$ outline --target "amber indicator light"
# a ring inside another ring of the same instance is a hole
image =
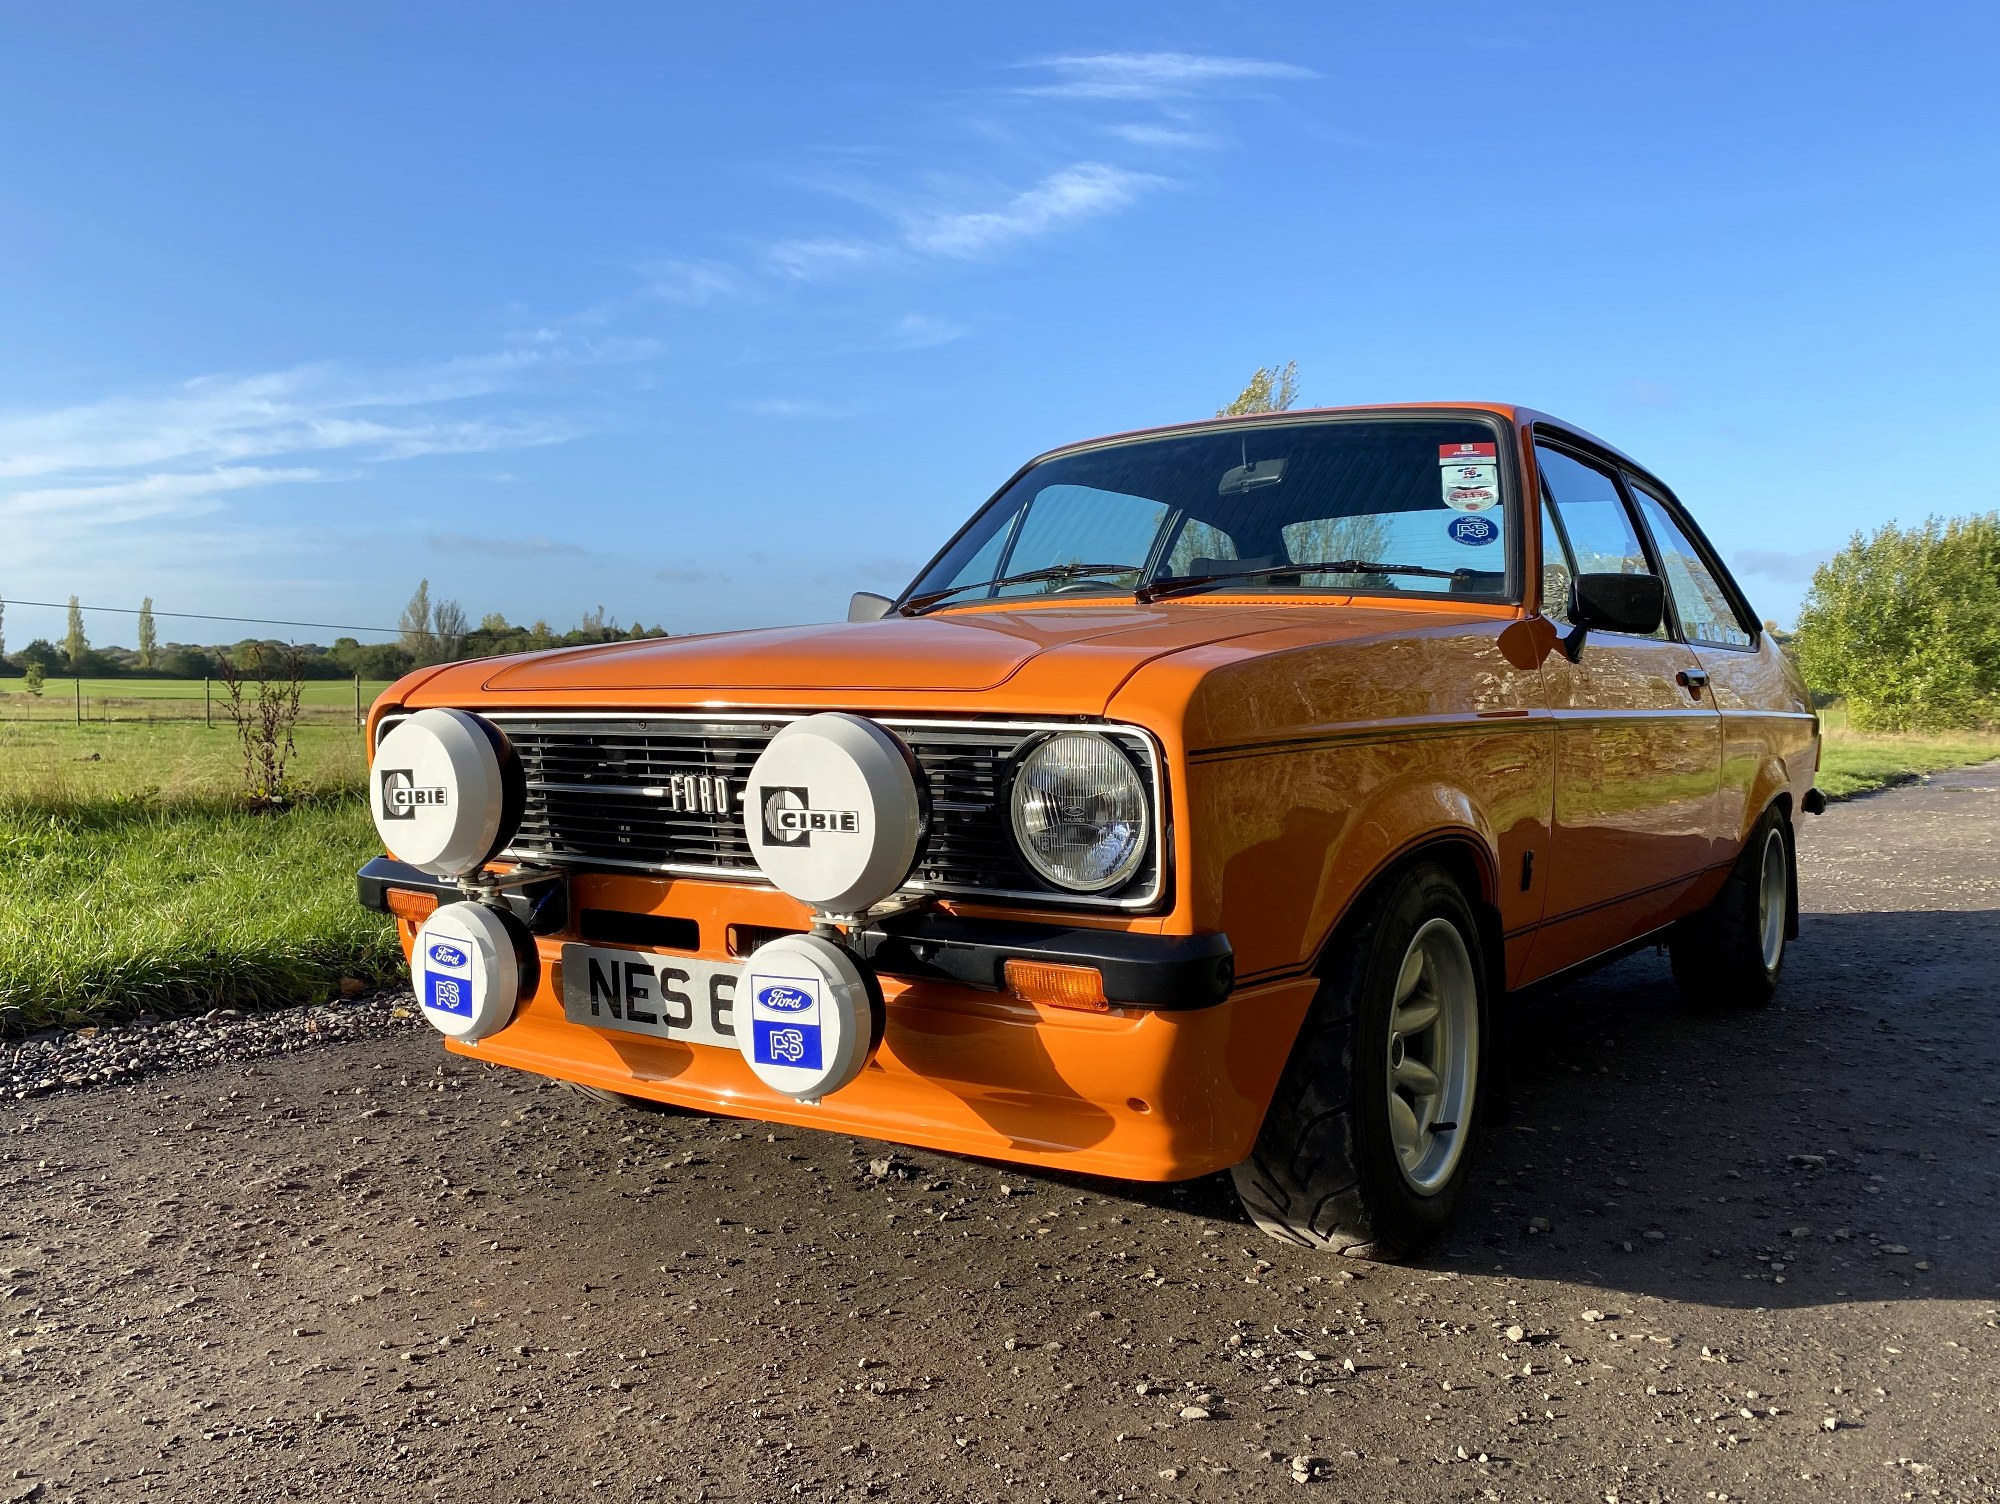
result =
[[[1010,959],[1004,964],[1004,977],[1009,990],[1026,1001],[1082,1011],[1109,1012],[1111,1006],[1105,994],[1102,974],[1095,968]]]
[[[437,895],[419,890],[406,890],[391,887],[386,892],[386,902],[389,912],[400,918],[413,923],[420,923],[431,915],[438,907]]]

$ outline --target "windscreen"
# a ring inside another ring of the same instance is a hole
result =
[[[1121,443],[1050,459],[1029,469],[992,502],[904,597],[907,601],[950,590],[949,604],[1051,593],[1195,595],[1210,590],[1508,597],[1515,505],[1503,492],[1498,426],[1476,420],[1412,418],[1255,424]]]

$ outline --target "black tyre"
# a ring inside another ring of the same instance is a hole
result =
[[[1688,1001],[1707,1007],[1749,1007],[1767,1003],[1776,991],[1795,909],[1793,852],[1790,825],[1780,807],[1772,806],[1757,823],[1717,897],[1704,909],[1680,921],[1669,934],[1668,944],[1674,977]]]
[[[1461,887],[1442,867],[1423,863],[1391,879],[1335,939],[1319,990],[1292,1050],[1250,1158],[1231,1170],[1239,1198],[1260,1229],[1282,1241],[1364,1257],[1405,1257],[1419,1250],[1448,1223],[1462,1189],[1478,1124],[1480,1084],[1488,1034],[1487,969],[1478,924]]]
[[[572,1093],[599,1105],[650,1112],[663,1112],[669,1110],[668,1105],[648,1098],[588,1085],[562,1078],[554,1078],[559,1086]]]

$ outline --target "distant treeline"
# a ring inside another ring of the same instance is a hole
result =
[[[155,639],[150,599],[138,620],[140,647],[94,646],[83,636],[82,613],[73,596],[68,633],[62,641],[36,639],[12,654],[5,650],[4,615],[0,615],[0,677],[20,678],[38,667],[42,677],[197,679],[221,677],[223,660],[239,665],[256,662],[261,647],[265,664],[283,663],[288,653],[297,652],[303,678],[390,680],[422,665],[575,646],[668,636],[663,626],[622,626],[601,607],[585,613],[578,626],[559,632],[544,620],[525,625],[510,623],[502,613],[489,613],[473,628],[454,601],[431,604],[426,580],[403,613],[397,641],[366,644],[351,636],[337,637],[329,646],[274,638],[248,638],[225,644],[158,643]]]

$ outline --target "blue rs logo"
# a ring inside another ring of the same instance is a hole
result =
[[[772,986],[758,991],[757,1000],[762,1007],[778,1012],[800,1012],[813,1008],[814,1000],[809,993],[794,987]]]
[[[439,965],[454,968],[462,968],[468,964],[468,957],[464,952],[451,945],[443,943],[436,943],[431,946],[428,953],[431,960]]]

